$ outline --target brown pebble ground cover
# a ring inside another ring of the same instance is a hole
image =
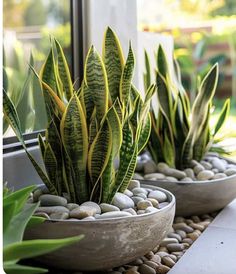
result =
[[[175,217],[172,229],[163,240],[160,245],[154,248],[154,249],[143,256],[128,264],[114,269],[101,272],[91,272],[96,274],[164,274],[168,272],[178,261],[191,246],[194,242],[214,219],[219,212],[211,214],[205,214],[201,216],[194,216],[186,218],[182,217]],[[78,272],[50,271],[50,273],[55,274],[92,274],[87,271],[86,273]]]

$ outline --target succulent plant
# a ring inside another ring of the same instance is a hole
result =
[[[157,51],[156,60],[157,67],[155,71],[156,90],[157,108],[153,103],[150,112],[151,114],[152,128],[150,139],[148,144],[148,148],[155,162],[166,162],[169,166],[181,169],[189,166],[192,159],[200,161],[211,147],[215,136],[222,126],[228,114],[230,106],[230,99],[226,100],[214,129],[210,129],[209,121],[211,112],[212,102],[215,92],[218,80],[218,64],[215,64],[209,71],[201,82],[199,86],[196,98],[191,109],[188,96],[181,82],[181,75],[179,66],[176,60],[173,60],[174,66],[174,70],[171,74],[163,48],[159,46]],[[145,90],[147,90],[151,82],[151,69],[148,55],[145,51],[145,60],[146,72],[144,75],[144,80]]]
[[[37,267],[27,266],[18,263],[19,260],[34,257],[48,253],[60,248],[76,242],[83,238],[83,236],[78,236],[62,239],[46,239],[24,240],[23,239],[24,232],[26,228],[32,226],[42,223],[45,219],[41,217],[32,216],[39,205],[39,203],[31,204],[26,202],[30,194],[37,186],[30,186],[17,191],[12,192],[6,187],[3,188],[3,266],[5,273],[10,274],[28,273],[29,274],[43,273],[48,272],[47,269]]]
[[[68,66],[60,44],[55,40],[50,52],[38,76],[42,85],[48,118],[48,125],[46,131],[45,140],[40,134],[38,140],[45,167],[46,173],[42,170],[27,150],[24,143],[17,114],[10,100],[4,91],[4,113],[24,147],[28,156],[41,178],[52,194],[61,195],[68,194],[71,201],[81,203],[88,200],[111,203],[114,196],[117,191],[123,192],[127,187],[134,172],[137,156],[147,142],[151,131],[149,108],[151,97],[155,89],[155,85],[150,85],[144,101],[132,83],[135,60],[131,45],[129,47],[128,55],[125,62],[119,41],[116,34],[108,27],[104,36],[102,58],[93,46],[89,49],[85,63],[83,82],[79,90],[74,90]]]

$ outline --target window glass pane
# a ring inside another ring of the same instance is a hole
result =
[[[70,33],[70,1],[66,0],[3,0],[3,20],[4,68],[4,86],[15,105],[21,122],[22,131],[26,133],[46,128],[46,120],[45,107],[41,93],[41,89],[37,79],[32,73],[29,74],[29,63],[33,64],[37,71],[38,71],[46,57],[50,46],[50,36],[57,38],[61,44],[65,52],[69,64],[71,60],[71,52],[70,48],[71,44]],[[13,133],[4,120],[3,126],[4,128],[4,137],[13,135]]]

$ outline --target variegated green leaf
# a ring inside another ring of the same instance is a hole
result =
[[[124,64],[124,59],[123,54],[118,38],[114,32],[112,31],[110,27],[108,27],[105,33],[105,35],[103,45],[103,59],[105,66],[107,74],[109,90],[109,92],[113,103],[118,97],[119,99],[119,88],[122,71]]]
[[[138,154],[143,150],[147,143],[149,139],[151,131],[151,117],[149,113],[147,117],[147,118],[143,125],[141,129],[140,136],[138,142]]]
[[[57,52],[58,70],[61,82],[62,82],[63,88],[63,94],[65,94],[67,100],[69,101],[73,95],[73,86],[72,82],[68,65],[64,54],[61,46],[57,40],[55,38],[55,41]]]
[[[146,72],[144,74],[144,89],[146,92],[151,84],[151,75],[150,62],[149,57],[146,50],[144,51],[145,59],[145,68]]]
[[[88,135],[86,121],[84,113],[81,104],[76,95],[74,95],[71,99],[62,118],[60,128],[62,141],[65,149],[69,157],[73,167],[75,174],[75,183],[76,195],[80,203],[88,200],[88,189],[86,177],[87,154],[88,148]]]
[[[43,160],[44,160],[45,167],[49,178],[51,182],[55,187],[58,191],[58,194],[61,195],[61,185],[59,185],[58,178],[58,169],[57,160],[55,155],[50,144],[48,143],[45,148],[44,156]]]
[[[163,148],[163,154],[165,162],[171,167],[175,167],[175,148],[173,144],[172,144],[168,135],[167,131],[165,131],[163,141],[164,139]]]
[[[103,121],[103,122],[93,142],[90,147],[88,155],[88,171],[93,185],[95,185],[102,175],[103,172],[108,162],[110,155],[112,147],[112,131],[110,126],[109,125],[107,118]]]
[[[165,53],[162,46],[160,45],[159,45],[157,53],[157,68],[159,73],[165,78],[167,76],[168,72],[168,67],[167,60],[165,54]]]
[[[96,107],[97,116],[99,121],[101,121],[107,111],[108,107],[108,86],[106,70],[101,58],[93,46],[90,49],[86,58],[85,65],[85,77],[84,79],[85,83],[88,87],[88,88],[92,90],[92,95],[93,101]]]
[[[89,89],[87,85],[86,85],[84,81],[83,82],[81,88],[80,96],[79,97],[83,107],[84,111],[85,115],[86,113],[86,118],[87,124],[90,124],[91,120],[92,112],[93,114],[94,110],[95,105],[92,99],[93,98],[93,94],[91,89]]]
[[[129,182],[129,177],[132,172],[132,162],[135,157],[137,157],[137,146],[134,142],[133,137],[133,131],[130,124],[129,120],[127,120],[123,128],[123,139],[120,151],[120,159],[122,159],[119,164],[119,166],[114,183],[110,185],[110,194],[107,202],[111,202],[116,192],[120,189],[126,186]]]
[[[134,61],[134,56],[131,45],[130,44],[129,49],[128,56],[124,67],[122,73],[120,84],[120,94],[121,102],[124,108],[126,108],[127,107],[130,94],[131,90],[131,83],[133,75],[134,67],[135,59]]]
[[[230,99],[227,99],[224,104],[222,109],[220,113],[216,124],[214,130],[213,136],[215,136],[217,133],[221,128],[226,120],[227,116],[228,118],[230,107]]]

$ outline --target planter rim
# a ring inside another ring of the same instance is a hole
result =
[[[138,220],[142,218],[142,219],[158,213],[162,211],[165,211],[174,206],[176,202],[175,196],[169,191],[160,187],[143,184],[140,179],[141,187],[151,188],[150,189],[154,188],[152,189],[155,190],[159,190],[165,193],[169,199],[167,200],[170,200],[169,204],[162,208],[157,211],[153,212],[136,215],[127,216],[121,217],[109,218],[105,219],[85,220],[77,220],[79,221],[73,220],[57,220],[55,219],[45,220],[45,222],[50,223],[64,223],[62,224],[69,223],[73,222],[73,224],[77,223],[79,225],[96,223],[97,224],[112,223],[115,221],[122,221],[126,219],[136,219]]]

